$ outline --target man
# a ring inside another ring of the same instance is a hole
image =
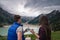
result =
[[[23,25],[21,23],[21,17],[19,15],[15,15],[14,18],[15,21],[9,29],[8,31],[8,35],[7,40],[25,40],[24,36],[24,32],[27,32],[25,31],[27,30],[23,31]]]

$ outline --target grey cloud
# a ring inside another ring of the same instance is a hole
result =
[[[16,10],[17,8],[16,8],[18,5],[23,5],[25,9],[27,9],[30,8],[32,12],[33,11],[33,12],[38,12],[38,14],[41,14],[41,13],[47,13],[55,9],[59,9],[60,10],[60,0],[0,0],[0,6],[2,6],[2,8],[10,12],[12,12],[12,13],[18,13],[19,14],[17,11],[17,10]],[[27,14],[28,15],[28,13]],[[32,13],[31,13],[32,14]],[[36,14],[37,14],[37,13]]]
[[[25,4],[25,6],[24,6],[25,8],[32,8],[33,9],[33,11],[40,11],[41,12],[41,11],[48,11],[48,12],[52,10],[54,10],[57,9],[60,10],[60,0],[29,0],[29,1],[27,1],[27,3]],[[47,7],[45,8],[45,7]],[[48,11],[48,10],[50,10]],[[56,7],[57,6],[57,7]],[[49,7],[49,8],[48,7]]]
[[[60,0],[30,0],[26,3],[25,7],[36,7],[34,8],[38,7],[42,7],[55,5],[60,5]]]
[[[0,4],[4,10],[6,10],[10,12],[16,12],[17,11],[16,8],[19,4],[23,4],[23,0],[0,0]]]

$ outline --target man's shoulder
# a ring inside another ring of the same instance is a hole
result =
[[[23,27],[21,26],[19,26],[16,31],[17,32],[22,32]]]
[[[20,29],[24,27],[20,26],[16,29]]]

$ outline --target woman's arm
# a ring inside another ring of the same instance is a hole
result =
[[[37,33],[35,33],[33,29],[29,31],[34,34],[37,38],[41,38],[40,37]]]
[[[40,36],[36,33],[33,34],[38,38],[40,38]]]

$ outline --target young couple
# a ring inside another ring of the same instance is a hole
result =
[[[25,40],[24,33],[27,32],[27,28],[24,32],[23,29],[23,25],[21,23],[21,17],[19,15],[15,15],[14,18],[15,21],[11,26],[8,31],[8,35],[7,40]],[[40,26],[38,34],[35,33],[34,30],[30,30],[30,32],[36,36],[39,40],[51,40],[51,31],[49,27],[48,18],[46,16],[42,16],[39,21],[40,21],[39,24]]]

